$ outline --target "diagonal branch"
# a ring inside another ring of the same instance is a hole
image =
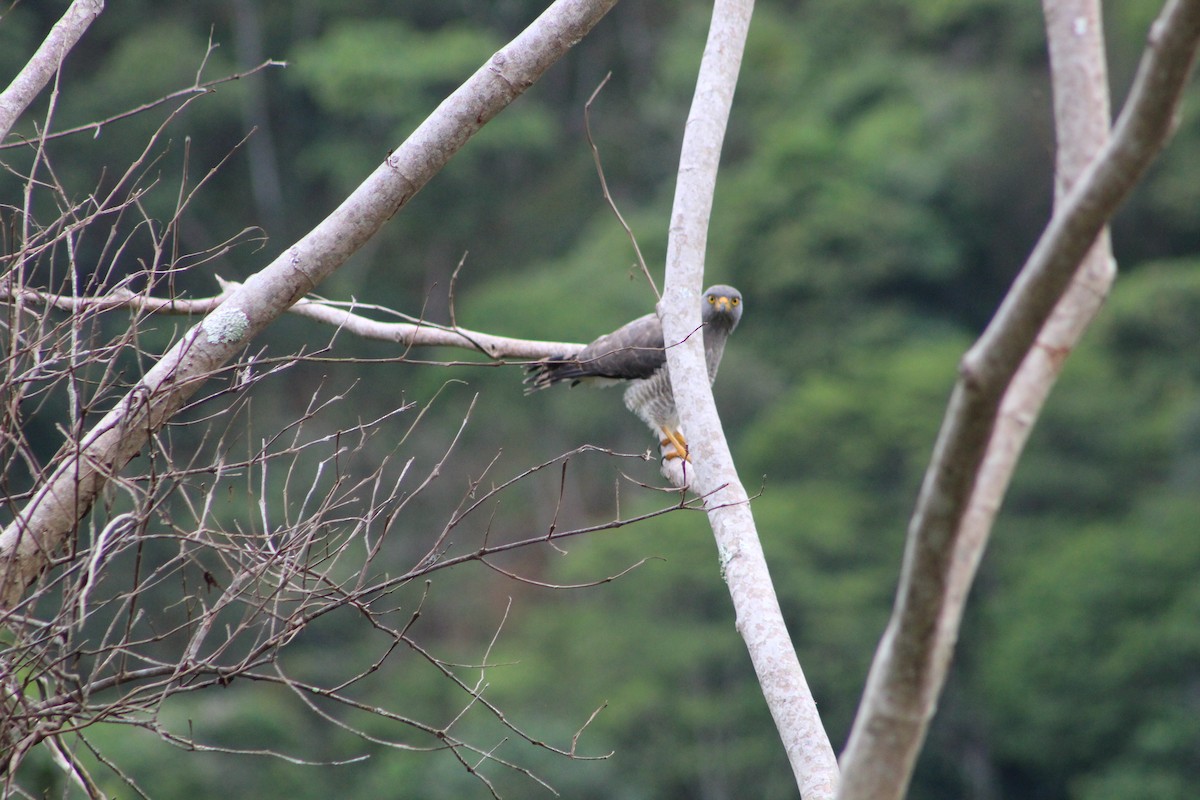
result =
[[[26,65],[0,95],[0,142],[6,137],[12,126],[60,68],[68,53],[103,10],[104,0],[74,0],[64,15],[55,25]]]
[[[479,129],[528,88],[599,21],[617,0],[558,0],[514,40],[498,52],[434,111],[329,217],[227,297],[222,304],[181,338],[125,397],[78,442],[69,442],[60,454],[56,469],[0,536],[0,608],[12,608],[64,543],[77,521],[88,511],[100,490],[201,385],[209,375],[245,347],[249,340],[336,270],[418,192]]]
[[[722,571],[736,612],[737,627],[744,640],[804,799],[832,798],[837,782],[837,763],[786,628],[766,564],[746,492],[737,475],[712,396],[701,337],[689,335],[700,327],[698,300],[702,289],[706,240],[721,147],[730,110],[753,4],[752,0],[717,0],[684,137],[671,222],[663,298],[659,306],[666,341],[681,344],[666,348],[672,388],[695,463],[692,485],[704,499],[717,544]]]
[[[961,608],[994,515],[1030,425],[1061,363],[1096,309],[1112,277],[1103,232],[1109,219],[1171,136],[1174,117],[1200,42],[1200,0],[1170,0],[1153,27],[1130,97],[1110,139],[1067,191],[1063,191],[1089,153],[1071,151],[1060,156],[1060,199],[1054,215],[989,327],[962,360],[961,370],[912,519],[895,609],[873,663],[864,697],[843,758],[842,798],[881,800],[903,796],[951,659]],[[1054,71],[1091,70],[1090,83],[1103,78],[1094,60],[1100,56],[1099,12],[1087,4],[1059,4],[1080,9],[1070,20],[1048,16]],[[1056,109],[1060,136],[1078,134],[1077,124],[1092,130],[1103,107],[1096,107],[1082,119],[1070,122],[1063,108]],[[1075,90],[1064,75],[1055,75],[1056,104],[1069,102],[1061,93]],[[1077,49],[1061,47],[1067,34],[1084,40]],[[1092,133],[1083,148],[1100,144]]]

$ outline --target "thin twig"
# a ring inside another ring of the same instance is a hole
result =
[[[36,138],[41,141],[51,141],[89,131],[93,132],[93,136],[99,136],[104,126],[141,114],[177,99],[189,97],[193,95],[209,93],[222,84],[243,79],[271,67],[287,67],[287,62],[268,59],[253,68],[194,85],[168,94],[154,100],[103,119],[66,129],[41,135]],[[0,150],[29,146],[32,140],[21,140],[0,144]]]
[[[635,235],[619,210],[609,191],[598,147],[595,142],[592,133],[590,123],[590,111],[593,103],[612,75],[611,70],[593,92],[585,104],[584,109],[585,134],[589,145],[602,190],[603,197],[631,241],[640,269],[654,292],[657,301],[661,301],[661,294],[646,264]]]

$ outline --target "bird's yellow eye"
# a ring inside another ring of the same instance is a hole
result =
[[[737,306],[740,302],[740,298],[736,297],[732,297],[730,301],[732,305]]]
[[[715,296],[710,295],[707,299],[710,304],[715,304],[716,300]]]

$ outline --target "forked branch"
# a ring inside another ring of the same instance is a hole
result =
[[[1174,118],[1200,42],[1200,0],[1171,0],[1152,28],[1131,95],[1108,142],[1057,205],[1055,213],[989,327],[962,360],[961,370],[910,525],[901,579],[893,614],[870,671],[866,692],[842,760],[843,784],[839,797],[851,800],[903,798],[952,656],[962,604],[1013,465],[1031,419],[1001,418],[1001,414],[1035,415],[1058,369],[1030,353],[1040,340],[1061,349],[1043,354],[1061,362],[1086,324],[1106,286],[1105,272],[1111,269],[1103,244],[1093,249],[1109,220],[1171,135]],[[1099,52],[1099,11],[1093,4],[1076,5],[1078,13],[1067,21],[1049,19],[1056,93],[1067,88],[1058,75],[1072,55],[1094,72]],[[1059,141],[1079,131],[1064,126],[1065,111],[1058,109]],[[1077,164],[1090,154],[1073,153],[1058,164]],[[1064,36],[1075,36],[1078,46],[1062,49]],[[1089,115],[1104,113],[1103,105],[1089,110]],[[1075,176],[1063,174],[1063,187]],[[1080,297],[1099,290],[1099,297]]]

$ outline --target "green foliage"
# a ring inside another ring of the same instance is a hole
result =
[[[296,66],[289,76],[297,86],[309,92],[323,113],[364,123],[384,135],[383,141],[392,142],[417,125],[448,94],[475,71],[503,42],[491,31],[455,22],[432,31],[421,31],[399,20],[350,20],[335,25],[318,39],[300,45],[292,54]],[[521,114],[504,114],[491,124],[468,152],[467,158],[474,158],[480,149],[502,152],[543,149],[552,143],[552,127],[549,115],[527,102]]]
[[[1090,787],[1080,797],[1108,797],[1106,786],[1124,786],[1129,774],[1154,768],[1167,783],[1198,777],[1190,760],[1169,758],[1195,740],[1180,727],[1181,710],[1190,706],[1193,666],[1200,657],[1200,637],[1193,622],[1200,611],[1200,594],[1193,579],[1200,566],[1200,545],[1193,534],[1200,507],[1195,498],[1156,492],[1124,519],[1075,529],[1067,522],[1030,528],[1039,538],[1029,555],[1006,569],[1005,589],[987,602],[993,633],[981,648],[991,667],[979,674],[995,747],[1004,758],[1034,766],[1047,778],[1057,772]]]
[[[320,39],[300,45],[293,54],[297,65],[292,77],[309,89],[326,112],[392,121],[428,114],[430,102],[435,103],[472,73],[500,43],[488,31],[453,23],[432,32],[421,32],[399,20],[381,20],[342,21],[324,33]]]
[[[811,476],[822,480],[863,482],[885,492],[900,490],[908,497],[921,475],[947,394],[945,387],[952,383],[956,365],[965,347],[962,338],[947,338],[943,340],[915,341],[900,351],[883,350],[842,366],[843,372],[826,372],[801,381],[770,413],[763,415],[748,432],[745,456],[754,469],[786,479]]]
[[[1200,284],[1195,261],[1152,264],[1118,284],[1112,302],[1078,353],[1068,361],[1061,388],[1056,391],[1039,425],[1039,431],[1018,472],[1009,503],[1018,512],[1068,509],[1082,520],[1112,513],[1124,514],[1143,488],[1182,487],[1199,474],[1197,405],[1200,400],[1200,371],[1180,355],[1200,348],[1200,332],[1194,315],[1200,311]],[[1113,492],[1113,484],[1126,488]]]
[[[28,56],[39,44],[39,27],[34,15],[28,8],[16,6],[6,10],[0,29],[0,68],[5,76],[14,75],[23,67]]]
[[[366,176],[387,150],[396,146],[455,88],[479,67],[504,43],[494,31],[454,21],[433,30],[420,30],[400,19],[342,20],[311,41],[300,43],[290,55],[294,67],[289,73],[290,83],[310,96],[322,118],[342,120],[341,126],[324,128],[301,156],[306,178],[330,182],[339,191],[348,191]],[[443,180],[426,191],[439,195],[431,205],[421,201],[414,209],[418,215],[426,208],[438,217],[441,209],[477,192],[481,183],[495,182],[497,163],[525,166],[527,157],[547,152],[556,141],[552,116],[535,101],[526,101],[491,122],[443,174]],[[490,198],[496,188],[478,195]],[[349,135],[345,124],[354,126]],[[482,207],[472,216],[482,216]]]

